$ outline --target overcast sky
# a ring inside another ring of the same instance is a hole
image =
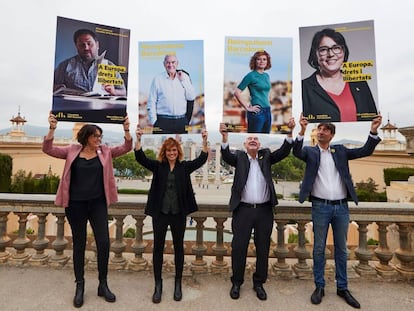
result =
[[[3,39],[0,50],[1,109],[0,118],[0,129],[10,127],[10,117],[17,115],[18,107],[30,125],[46,126],[48,113],[52,103],[52,88],[55,51],[56,17],[61,16],[101,24],[131,29],[128,93],[128,113],[134,128],[138,119],[138,41],[200,40],[204,40],[206,120],[208,131],[217,131],[222,114],[222,92],[224,52],[224,40],[225,36],[280,37],[293,37],[293,115],[297,119],[301,111],[299,36],[298,27],[341,23],[374,19],[378,84],[378,104],[385,125],[388,119],[399,127],[414,125],[413,111],[414,89],[414,41],[411,37],[414,27],[411,0],[363,0],[332,1],[306,0],[277,1],[213,0],[205,1],[187,0],[165,1],[161,0],[141,1],[73,0],[69,1],[53,0],[15,0],[0,2],[0,23]],[[369,130],[369,122],[338,124],[336,139],[347,138],[364,140]],[[60,122],[59,127],[71,129],[72,123]],[[106,125],[106,129],[119,130],[121,125]]]

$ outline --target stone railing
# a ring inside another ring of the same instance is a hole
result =
[[[42,195],[0,194],[0,264],[65,266],[70,260],[70,256],[65,252],[71,249],[71,234],[65,231],[65,218],[64,209],[53,205],[54,196]],[[350,202],[351,221],[357,225],[358,245],[349,245],[349,259],[357,262],[351,269],[360,276],[368,278],[380,276],[387,279],[414,279],[414,204],[404,203],[382,203],[364,202],[356,206]],[[282,200],[277,207],[275,218],[276,237],[272,243],[270,255],[272,275],[282,278],[290,278],[294,276],[306,279],[312,278],[311,256],[312,244],[307,242],[306,230],[311,224],[310,204]],[[225,242],[225,223],[231,215],[228,211],[227,202],[220,202],[220,198],[212,198],[198,199],[199,211],[192,215],[196,232],[194,241],[185,241],[185,254],[194,258],[185,267],[187,273],[229,273],[230,242]],[[114,236],[111,240],[111,248],[110,269],[148,270],[151,263],[146,257],[152,252],[152,239],[144,239],[144,209],[146,196],[127,196],[120,196],[120,201],[110,207],[109,214],[114,218],[115,230]],[[128,215],[135,220],[135,239],[124,238],[124,221]],[[368,226],[373,223],[377,225],[379,245],[373,247],[368,245],[367,239]],[[287,243],[286,227],[294,223],[298,234],[298,244]],[[206,221],[214,224],[215,241],[205,241],[204,237]],[[56,222],[56,232],[50,236],[46,234],[46,223],[48,215],[53,215]],[[37,215],[37,231],[33,235],[27,233],[28,216]],[[18,231],[12,233],[7,230],[9,217],[12,213],[18,217]],[[93,251],[94,256],[88,257],[88,266],[96,267],[96,255]],[[333,259],[333,245],[327,245],[327,259]],[[88,250],[95,251],[94,238],[89,238]],[[166,245],[165,253],[174,253],[170,240]],[[333,268],[327,265],[327,275],[334,275]],[[249,256],[254,256],[254,246],[249,247]],[[398,244],[393,248],[388,245]]]

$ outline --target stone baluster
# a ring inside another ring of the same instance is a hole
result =
[[[409,280],[414,279],[414,253],[412,247],[412,243],[413,227],[412,223],[398,223],[398,228],[400,239],[399,237],[400,242],[400,246],[395,252],[396,257],[401,262],[396,265],[397,272],[398,271],[402,277]]]
[[[30,259],[31,264],[38,265],[43,265],[47,263],[50,256],[46,254],[45,251],[49,243],[49,241],[46,237],[45,231],[47,213],[37,213],[36,215],[38,218],[38,232],[36,240],[32,243],[33,248],[36,250],[36,254],[32,256],[31,261]]]
[[[298,259],[298,262],[292,267],[299,279],[313,279],[312,271],[311,267],[307,264],[306,259],[312,258],[311,257],[309,252],[306,248],[306,243],[305,230],[307,221],[298,221],[298,246],[294,249],[295,255]]]
[[[356,272],[360,275],[366,278],[374,278],[378,275],[376,271],[368,262],[372,259],[373,253],[368,249],[367,245],[367,241],[368,225],[372,222],[363,221],[359,221],[358,224],[359,239],[359,243],[358,247],[355,251],[356,256],[359,261],[359,263],[354,267]]]
[[[376,248],[374,252],[376,256],[379,260],[379,262],[375,264],[375,268],[377,272],[381,276],[386,279],[395,279],[398,274],[389,263],[393,257],[393,253],[390,250],[387,241],[387,227],[391,224],[388,222],[377,222],[379,235],[379,244],[377,248]]]
[[[288,221],[286,220],[278,220],[276,224],[277,236],[277,246],[273,249],[273,253],[278,260],[273,264],[272,268],[274,273],[278,278],[285,279],[291,279],[293,276],[289,264],[286,263],[286,259],[289,255],[289,251],[285,244],[285,227]]]
[[[227,253],[227,249],[224,245],[224,223],[227,219],[227,217],[213,217],[216,222],[216,244],[212,248],[213,253],[215,254],[216,258],[213,262],[211,268],[213,273],[219,273],[228,272],[229,268],[228,263],[224,261],[224,257]]]
[[[206,262],[203,258],[203,255],[207,252],[207,248],[204,244],[203,239],[204,223],[206,219],[206,217],[194,217],[194,221],[196,222],[196,243],[197,244],[192,247],[192,251],[195,256],[195,260],[191,262],[191,270],[195,273],[205,273],[208,271]]]
[[[147,244],[143,242],[143,231],[144,221],[146,216],[133,216],[136,221],[136,230],[135,239],[131,247],[132,248],[134,253],[135,253],[135,257],[133,258],[129,264],[129,268],[132,270],[137,271],[141,271],[146,269],[148,265],[148,261],[144,258],[143,259],[143,254],[145,250]]]
[[[8,259],[10,257],[10,253],[6,250],[6,247],[9,246],[10,239],[7,234],[7,226],[8,216],[9,212],[0,212],[0,263],[5,263]]]
[[[59,267],[60,266],[64,266],[69,260],[69,256],[65,255],[64,251],[67,247],[68,242],[65,238],[64,233],[65,217],[65,213],[57,213],[53,214],[57,217],[57,228],[56,239],[52,242],[52,246],[55,252],[56,253],[50,257],[49,263],[53,266]]]
[[[26,233],[27,216],[30,214],[25,212],[21,213],[17,212],[18,213],[14,213],[19,217],[19,222],[18,237],[14,240],[12,244],[16,251],[16,253],[11,256],[10,260],[15,264],[22,265],[26,263],[30,258],[30,256],[26,251],[26,249],[30,242],[30,239],[27,238]]]
[[[124,252],[126,248],[126,244],[123,239],[123,222],[124,216],[118,215],[113,215],[116,220],[116,233],[115,240],[111,245],[111,249],[112,249],[114,253],[114,257],[111,258],[110,265],[113,268],[118,270],[120,269],[124,269],[126,265],[127,262],[123,255],[123,251]]]

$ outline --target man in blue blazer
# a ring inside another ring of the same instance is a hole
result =
[[[313,266],[314,280],[316,288],[311,297],[311,302],[318,305],[321,301],[324,294],[325,281],[324,277],[325,263],[325,248],[328,229],[331,223],[334,237],[334,246],[337,295],[343,298],[347,303],[355,308],[360,308],[360,304],[351,294],[348,289],[347,278],[347,237],[349,221],[348,199],[352,199],[358,205],[358,200],[349,169],[348,161],[354,159],[371,155],[377,145],[381,140],[377,135],[377,131],[382,121],[382,117],[378,116],[372,120],[370,134],[365,144],[359,148],[347,148],[342,145],[331,145],[330,143],[335,134],[335,125],[331,123],[320,123],[317,128],[317,146],[303,146],[303,141],[308,121],[302,114],[300,120],[301,129],[293,146],[293,154],[306,163],[305,175],[300,188],[299,200],[302,204],[307,197],[312,203],[312,217],[314,238],[313,259]]]
[[[231,255],[232,259],[232,286],[230,293],[231,299],[238,299],[240,295],[240,288],[244,281],[247,251],[253,229],[254,231],[254,241],[256,249],[256,270],[253,275],[253,288],[259,300],[267,300],[267,295],[263,285],[267,280],[268,266],[268,258],[270,246],[270,238],[273,227],[273,207],[278,203],[271,173],[271,166],[289,155],[293,142],[291,132],[280,148],[272,152],[268,148],[260,149],[260,142],[257,135],[247,135],[244,145],[246,151],[237,150],[233,153],[229,148],[227,126],[221,122],[220,131],[222,138],[221,154],[224,161],[235,168],[235,172],[230,201],[230,209],[232,213],[232,230],[233,234]],[[287,126],[293,131],[295,124],[292,117]]]

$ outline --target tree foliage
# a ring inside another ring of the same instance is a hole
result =
[[[0,192],[9,192],[11,187],[12,166],[12,157],[9,155],[0,153]]]
[[[116,176],[123,177],[143,178],[151,173],[145,168],[140,164],[136,161],[134,152],[130,152],[124,155],[113,159],[113,166],[116,171]],[[147,157],[151,159],[155,159],[156,155],[154,151],[147,148],[144,152]]]
[[[377,185],[374,180],[370,177],[365,181],[361,181],[357,183],[356,184],[356,191],[359,201],[364,202],[386,202],[387,200],[386,193],[384,192],[379,192],[377,191],[378,187],[378,183]]]
[[[60,180],[57,175],[44,175],[39,178],[34,178],[32,172],[27,173],[23,170],[19,170],[13,177],[11,188],[11,192],[16,193],[30,193],[51,194],[55,194]]]
[[[296,181],[300,181],[303,179],[305,167],[305,163],[291,154],[281,161],[273,165],[272,166],[272,175],[273,179],[278,180]]]

